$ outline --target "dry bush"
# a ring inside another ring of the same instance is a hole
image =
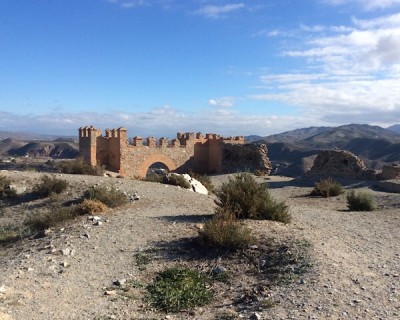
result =
[[[73,219],[79,215],[79,212],[76,207],[70,206],[72,207],[61,207],[55,208],[50,211],[33,214],[25,220],[24,224],[30,231],[30,233],[43,233],[47,229],[54,227],[63,223],[69,220]]]
[[[376,207],[374,199],[371,195],[365,192],[359,192],[357,193],[353,190],[348,193],[347,198],[347,205],[349,210],[352,211],[372,211],[376,209]]]
[[[291,220],[291,216],[285,203],[274,200],[270,195],[266,185],[258,183],[250,173],[240,173],[231,178],[230,177],[228,182],[222,184],[222,186],[214,191],[218,199],[217,201],[217,205],[227,211],[234,213],[237,218],[242,219],[263,219],[283,222],[288,224]]]
[[[325,179],[315,183],[314,189],[311,191],[310,195],[315,196],[328,197],[337,196],[344,193],[344,189],[342,185],[333,179],[332,178],[329,178]]]
[[[0,226],[0,244],[3,243],[8,243],[16,241],[22,238],[23,236],[23,229],[18,226],[7,225],[5,226]]]
[[[92,200],[96,200],[101,202],[110,208],[114,208],[125,205],[129,202],[128,197],[122,191],[118,190],[113,187],[109,188],[101,186],[91,188],[85,192],[84,197],[86,199]]]
[[[56,178],[55,176],[51,177],[47,175],[45,175],[41,177],[41,181],[39,184],[35,185],[33,189],[33,193],[37,195],[39,197],[47,197],[51,195],[52,194],[59,194],[66,190],[68,186],[68,182],[65,180]]]
[[[16,191],[14,189],[10,188],[11,182],[12,181],[8,178],[3,176],[0,176],[0,199],[3,198],[5,198],[16,197],[17,195]]]
[[[104,167],[99,165],[95,166],[92,166],[88,164],[84,161],[82,157],[72,160],[67,160],[61,161],[57,163],[57,166],[62,173],[73,174],[82,174],[100,176],[104,175],[105,171]]]
[[[199,231],[199,243],[204,246],[220,249],[236,250],[244,247],[250,244],[250,243],[256,239],[251,235],[251,230],[243,225],[242,221],[238,221],[234,214],[220,209],[211,221],[206,222],[203,229]]]
[[[98,200],[85,199],[79,206],[78,209],[82,215],[86,214],[90,215],[95,214],[106,212],[108,209],[107,205],[102,202]]]

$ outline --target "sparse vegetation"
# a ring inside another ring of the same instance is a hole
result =
[[[352,190],[348,193],[347,198],[347,205],[349,210],[352,211],[372,211],[376,209],[376,207],[374,199],[370,194],[361,191],[357,193],[353,190]]]
[[[113,187],[109,188],[101,186],[97,186],[89,189],[85,192],[84,197],[86,199],[95,200],[99,201],[103,203],[110,208],[114,208],[125,205],[129,201],[125,193]]]
[[[140,271],[144,271],[151,260],[151,253],[149,252],[140,252],[136,254],[135,255],[135,263],[138,268]]]
[[[61,161],[57,163],[57,166],[62,173],[73,174],[81,174],[94,175],[99,176],[104,175],[105,171],[104,167],[102,166],[96,165],[98,166],[92,166],[88,164],[84,161],[82,157],[72,160],[67,160]]]
[[[25,220],[24,225],[29,229],[31,234],[36,233],[43,233],[47,229],[54,227],[63,223],[68,220],[73,219],[79,215],[79,211],[76,207],[73,206],[69,207],[59,207],[54,209],[50,211],[39,213],[33,214]]]
[[[179,186],[183,188],[188,189],[190,188],[190,184],[183,176],[176,174],[171,174],[164,176],[163,181],[163,183],[164,183],[172,185]]]
[[[217,204],[225,210],[232,212],[237,218],[242,219],[250,218],[251,219],[263,219],[283,222],[288,224],[291,220],[291,216],[285,203],[274,200],[270,195],[266,185],[258,183],[250,173],[239,173],[232,178],[231,177],[227,183],[222,184],[222,186],[214,191],[218,199]]]
[[[33,193],[39,197],[47,197],[53,194],[59,194],[66,190],[68,186],[68,182],[66,180],[62,179],[58,179],[57,177],[53,176],[51,177],[47,175],[45,175],[41,177],[41,182],[35,186],[34,185],[33,192]]]
[[[155,173],[149,173],[151,174],[147,174],[145,178],[143,180],[148,182],[152,182],[161,183],[163,182],[163,175],[162,175]]]
[[[11,181],[11,180],[6,177],[2,176],[0,176],[0,199],[3,198],[7,198],[14,197],[17,195],[15,190],[11,188],[10,189]]]
[[[79,206],[78,209],[82,215],[86,214],[90,215],[104,212],[108,210],[108,209],[107,205],[102,202],[98,200],[85,199]]]
[[[311,191],[311,195],[313,196],[330,197],[337,196],[344,193],[344,189],[342,185],[333,179],[331,178],[327,178],[315,183],[314,189]]]
[[[246,246],[256,239],[251,235],[251,230],[243,225],[242,221],[238,221],[234,214],[220,209],[218,213],[213,218],[213,219],[205,223],[203,229],[199,231],[199,241],[201,245],[221,249],[235,250]]]
[[[22,236],[22,229],[16,226],[0,226],[0,243],[6,243],[13,242],[19,240]]]
[[[199,306],[204,306],[210,302],[212,295],[210,291],[207,288],[208,279],[203,275],[197,271],[189,269],[185,267],[173,267],[160,272],[152,284],[148,286],[149,298],[155,308],[168,312],[177,312]]]

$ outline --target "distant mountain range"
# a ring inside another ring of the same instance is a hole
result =
[[[274,167],[272,173],[290,176],[300,176],[311,167],[316,156],[320,150],[337,148],[351,151],[364,160],[368,168],[379,169],[385,164],[396,162],[400,162],[400,123],[385,129],[378,126],[352,124],[336,127],[313,127],[298,129],[264,137],[254,135],[245,137],[245,141],[251,143],[263,143],[267,145],[269,157]],[[78,149],[77,137],[61,137],[46,135],[34,135],[27,133],[0,132],[0,156],[4,157],[11,156],[46,156],[56,158],[75,158],[79,153]]]
[[[35,140],[31,141],[27,140],[18,140],[10,138],[7,138],[0,141],[0,155],[4,157],[5,156],[19,156],[38,157],[36,156],[45,157],[49,157],[63,159],[72,159],[76,157],[79,153],[78,145],[74,139],[58,139],[50,141],[45,141]]]
[[[273,173],[291,176],[300,176],[311,167],[316,156],[321,149],[333,149],[335,148],[348,150],[362,158],[368,167],[375,169],[379,169],[385,164],[400,161],[400,125],[395,125],[386,129],[376,126],[352,124],[335,127],[312,127],[293,130],[261,138],[261,139],[251,141],[254,143],[265,143],[268,147],[268,154],[270,159],[274,166]]]

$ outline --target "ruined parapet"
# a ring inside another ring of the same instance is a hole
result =
[[[268,157],[268,150],[266,144],[249,144],[227,143],[223,143],[223,151],[222,164],[223,172],[227,172],[248,171],[262,173],[266,175],[269,175],[272,169],[271,163]]]
[[[244,136],[237,136],[233,137],[230,137],[222,138],[222,140],[224,143],[239,144],[244,144],[245,140],[244,142]]]
[[[306,177],[316,177],[320,178],[327,177],[338,177],[348,179],[373,180],[377,179],[377,173],[375,170],[371,170],[366,167],[362,159],[361,159],[349,151],[341,150],[322,150],[317,156],[311,169],[306,173]]]
[[[392,163],[394,164],[383,166],[381,174],[379,175],[379,179],[384,180],[399,180],[400,178],[400,164],[396,163]]]

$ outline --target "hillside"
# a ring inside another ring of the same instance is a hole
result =
[[[396,133],[399,133],[400,135],[400,124],[397,124],[393,125],[387,128],[387,129]]]
[[[279,174],[291,176],[297,176],[301,175],[311,167],[313,160],[321,149],[331,149],[335,148],[348,150],[360,157],[364,160],[367,166],[373,169],[379,169],[385,164],[400,161],[400,135],[393,131],[376,126],[352,124],[335,127],[314,127],[299,129],[265,137],[255,143],[263,143],[267,144],[269,152],[269,158],[275,167],[273,171],[275,174]]]
[[[72,159],[76,157],[79,153],[79,148],[77,143],[70,139],[59,139],[52,141],[42,141],[38,140],[32,141],[23,140],[19,140],[8,138],[0,141],[0,156],[13,156],[48,157],[62,159]]]

